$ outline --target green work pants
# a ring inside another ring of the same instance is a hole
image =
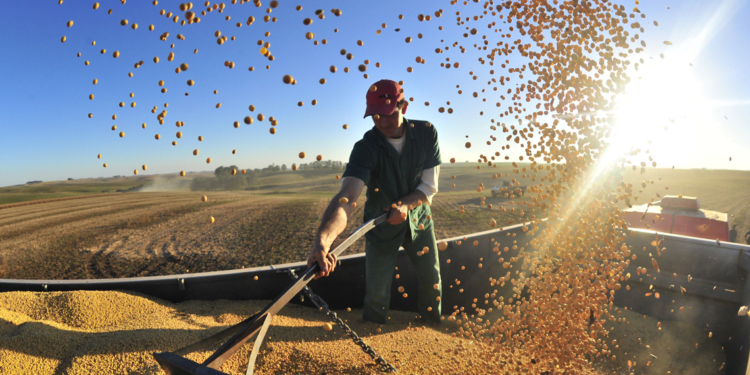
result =
[[[441,304],[437,297],[442,297],[442,289],[437,245],[432,223],[423,230],[419,230],[416,239],[412,240],[410,230],[406,231],[405,235],[386,242],[377,242],[368,238],[366,242],[366,290],[364,302],[363,319],[369,321],[385,325],[389,308],[392,284],[396,273],[395,268],[399,247],[403,246],[417,275],[419,286],[419,291],[405,290],[409,298],[418,298],[418,310],[423,320],[440,322]],[[430,251],[422,255],[417,254],[426,246]],[[434,285],[438,286],[436,290]]]

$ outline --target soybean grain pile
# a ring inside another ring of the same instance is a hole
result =
[[[176,304],[134,293],[77,291],[44,293],[14,292],[0,294],[0,369],[5,375],[90,374],[162,374],[161,370],[151,355],[153,351],[174,350],[206,337],[241,321],[271,301],[194,301]],[[452,336],[456,327],[434,328],[419,326],[411,313],[392,311],[388,325],[381,326],[361,321],[361,309],[337,312],[361,336],[403,374],[476,374],[505,373],[497,369],[507,365],[515,373],[521,373],[533,358],[509,348],[498,348],[473,340]],[[256,374],[321,374],[378,374],[380,370],[335,326],[331,332],[324,329],[327,317],[318,310],[291,304],[274,318],[256,364]],[[692,355],[689,365],[679,357],[671,356],[668,364],[674,373],[698,375],[713,367],[713,359],[720,356],[720,348],[709,342],[700,353],[682,349],[680,355]],[[664,339],[647,336],[645,327],[655,322],[643,319],[643,328],[634,326],[632,332],[643,336],[639,341],[619,339],[624,349],[648,360],[648,353],[662,354],[662,349],[645,347]],[[660,334],[674,336],[674,344],[685,346],[703,336],[697,329],[675,323]],[[243,374],[252,345],[251,341],[219,369],[230,374]],[[191,360],[200,362],[210,355],[210,350],[188,355]],[[587,368],[578,373],[593,374],[600,372]]]
[[[639,149],[615,158],[604,158],[616,120],[610,115],[616,108],[617,99],[649,56],[646,52],[645,28],[658,25],[638,8],[638,2],[625,4],[597,0],[551,1],[449,1],[448,11],[436,7],[412,18],[413,25],[437,25],[443,39],[430,39],[440,68],[469,70],[467,78],[449,83],[462,95],[468,81],[487,82],[487,89],[471,88],[473,98],[482,100],[480,116],[488,115],[484,125],[493,131],[485,141],[494,151],[476,153],[478,171],[484,168],[488,185],[500,176],[496,165],[507,162],[511,172],[502,175],[513,183],[501,192],[511,200],[511,207],[499,209],[509,217],[487,219],[485,228],[524,222],[524,232],[538,235],[514,259],[498,261],[516,263],[515,271],[491,278],[490,284],[513,284],[516,299],[494,300],[492,308],[453,312],[446,320],[459,326],[457,336],[472,340],[502,353],[518,353],[529,362],[493,362],[493,372],[515,372],[522,368],[529,372],[585,373],[594,357],[618,360],[609,343],[611,331],[608,320],[624,321],[612,312],[616,292],[630,275],[624,272],[632,256],[627,241],[628,231],[620,211],[622,201],[629,205],[635,193],[623,180],[623,172],[631,167],[643,173],[658,163]],[[232,0],[231,5],[204,3],[205,11],[188,3],[149,10],[165,17],[151,36],[165,42],[163,49],[169,74],[181,74],[186,103],[191,90],[201,84],[193,76],[196,69],[170,51],[175,46],[166,40],[197,47],[190,31],[200,29],[201,18],[230,18],[231,13],[243,18],[253,11],[246,21],[236,23],[236,27],[263,28],[278,20],[271,13],[279,7],[293,7],[292,3],[271,1],[263,14],[261,0],[250,2]],[[324,46],[328,41],[315,39],[315,28],[325,23],[326,11],[296,7],[296,15],[278,21],[301,23],[310,31],[285,37]],[[236,112],[235,129],[269,120],[271,136],[284,131],[284,123],[247,102],[250,114]],[[297,85],[293,72],[275,72],[271,67],[275,59],[267,31],[257,43],[260,53],[269,60],[264,73],[276,76],[278,88]],[[177,128],[190,129],[186,113],[167,113],[168,104],[152,106],[151,112],[161,126],[169,115]],[[379,51],[367,49],[368,39],[345,47],[354,49],[366,59],[356,67],[369,86],[368,67]],[[404,75],[420,72],[410,61],[422,64],[433,61],[404,48]],[[231,49],[235,38],[220,30],[201,33],[214,39],[219,48]],[[135,65],[126,74],[134,78],[133,70],[159,64],[160,57],[146,58],[148,65],[139,57],[128,57]],[[137,20],[112,17],[107,21],[138,30]],[[186,158],[204,158],[209,165],[213,159],[196,148],[183,152]],[[662,54],[672,43],[650,41],[652,54]],[[461,54],[477,49],[482,55],[475,62],[462,61]],[[163,23],[185,26],[172,40]],[[142,87],[167,93],[162,79]],[[522,178],[529,180],[524,201],[518,200]],[[220,223],[223,210],[202,220],[206,223]],[[496,321],[483,321],[481,317],[494,312],[503,312]],[[445,107],[436,105],[438,114],[454,112],[448,100]],[[126,139],[126,132],[111,126],[115,138]],[[134,175],[148,166],[133,159]],[[330,12],[334,17],[346,17],[346,12],[334,7]],[[109,155],[102,153],[96,161],[106,168]],[[93,17],[108,17],[95,3]],[[537,225],[544,216],[551,223],[542,230]],[[99,105],[92,92],[92,117]],[[355,56],[344,48],[340,53],[351,61]],[[639,363],[628,371],[640,371],[648,364]],[[237,63],[228,59],[223,66],[232,70]],[[412,43],[412,29],[403,42]],[[443,31],[444,22],[457,24]],[[73,38],[62,37],[61,42],[70,44]],[[112,57],[121,58],[116,45]],[[212,110],[221,110],[222,102],[217,102]],[[470,150],[472,141],[460,140]],[[421,99],[407,94],[411,103]],[[401,81],[409,91],[409,79]],[[482,192],[484,185],[478,184],[475,191]],[[130,109],[137,104],[128,98]],[[180,140],[185,129],[175,135]],[[117,106],[127,107],[123,99]]]

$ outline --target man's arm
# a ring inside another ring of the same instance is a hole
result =
[[[421,191],[425,194],[426,198],[426,203],[431,206],[432,199],[438,191],[438,184],[440,165],[437,166],[430,168],[425,169],[422,175],[420,184],[418,185],[416,189]]]
[[[308,268],[317,262],[320,267],[320,271],[315,277],[316,279],[323,276],[327,276],[335,269],[337,258],[334,254],[329,253],[330,247],[334,241],[343,231],[347,225],[348,219],[354,209],[351,204],[357,201],[365,185],[363,181],[358,178],[352,177],[347,177],[342,180],[342,185],[339,193],[335,195],[324,212],[310,255],[307,262]],[[346,198],[347,203],[341,203],[342,198]]]
[[[417,207],[423,203],[427,204],[431,204],[432,198],[438,191],[438,187],[439,165],[432,168],[426,169],[423,173],[420,185],[416,189],[415,191],[400,199],[401,205],[396,205],[395,209],[392,209],[389,217],[388,222],[395,225],[400,223],[406,220],[408,211]]]
[[[408,211],[417,207],[424,202],[427,202],[427,196],[420,190],[414,190],[413,192],[401,198],[400,203],[394,203],[390,210],[390,214],[388,220],[389,223],[394,225],[399,224],[405,221],[408,215]]]

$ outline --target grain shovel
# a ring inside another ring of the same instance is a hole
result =
[[[246,375],[252,375],[256,358],[265,335],[273,317],[296,295],[310,282],[319,270],[319,265],[316,263],[305,271],[272,302],[259,312],[243,321],[216,334],[173,352],[161,352],[152,354],[167,375],[228,375],[217,369],[257,333],[256,339],[249,360]],[[369,221],[358,228],[344,241],[331,252],[337,256],[344,252],[347,248],[366,233],[376,226],[387,220],[388,212],[378,217]],[[208,359],[199,364],[184,357],[186,355],[226,340]]]

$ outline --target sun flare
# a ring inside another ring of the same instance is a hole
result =
[[[685,151],[684,146],[677,139],[677,133],[689,132],[695,128],[696,121],[705,118],[708,110],[707,101],[703,96],[700,81],[692,71],[691,65],[684,59],[677,56],[666,59],[655,59],[640,67],[639,71],[632,70],[635,79],[628,86],[625,92],[618,99],[617,109],[612,114],[615,125],[610,140],[611,148],[609,152],[615,159],[632,148],[652,148],[662,155],[674,155]]]

